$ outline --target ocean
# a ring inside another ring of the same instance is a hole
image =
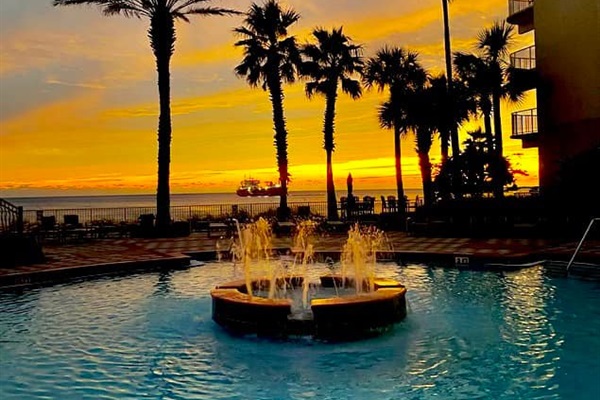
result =
[[[22,206],[24,210],[50,210],[73,209],[155,207],[156,198],[154,194],[137,194],[135,195],[71,196],[37,197],[22,197],[4,198],[16,206]],[[171,194],[171,206],[214,205],[224,205],[266,203],[278,203],[279,197],[240,197],[233,193],[192,193],[188,194]],[[288,202],[293,203],[298,202],[307,203],[326,202],[326,191],[295,191],[288,194]],[[381,196],[396,195],[396,189],[374,189],[372,190],[355,190],[353,194],[361,198],[368,195],[379,201]],[[406,189],[405,194],[410,200],[414,200],[416,196],[422,197],[422,191],[418,189]],[[339,197],[348,195],[345,190],[335,192]]]

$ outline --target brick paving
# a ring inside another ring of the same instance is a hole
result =
[[[47,243],[43,248],[47,259],[45,263],[0,269],[0,277],[20,275],[25,276],[36,273],[73,268],[82,268],[110,264],[120,264],[135,263],[179,257],[190,253],[206,251],[215,251],[218,238],[214,237],[209,238],[205,233],[194,233],[188,237],[160,239],[127,238],[119,239],[96,239],[83,243],[59,244]],[[577,243],[572,241],[566,242],[542,239],[492,239],[442,238],[409,236],[401,232],[387,232],[389,250],[400,253],[422,254],[432,256],[447,256],[458,255],[496,262],[540,261],[545,259],[568,260],[576,247]],[[317,237],[315,245],[315,251],[339,251],[347,239],[344,234],[333,234]],[[600,262],[600,241],[590,241],[585,243],[577,259],[596,263]],[[273,248],[292,248],[292,238],[288,236],[273,238]],[[220,243],[227,246],[226,241]]]

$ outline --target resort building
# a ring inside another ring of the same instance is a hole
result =
[[[535,45],[518,51],[511,55],[511,64],[517,69],[516,73],[522,77],[523,88],[536,90],[537,108],[515,112],[512,116],[512,138],[522,140],[523,147],[537,147],[539,151],[539,171],[540,193],[555,201],[566,200],[566,196],[574,196],[563,187],[567,181],[590,182],[585,188],[577,184],[578,196],[597,198],[594,194],[598,189],[593,183],[598,181],[599,170],[595,168],[600,162],[594,155],[598,153],[600,145],[600,0],[509,0],[508,22],[517,26],[520,34],[533,31],[535,38]]]

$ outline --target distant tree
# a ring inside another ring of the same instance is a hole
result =
[[[343,33],[341,28],[330,31],[318,28],[312,32],[318,43],[305,45],[301,50],[306,60],[303,65],[303,73],[309,80],[306,84],[306,94],[310,98],[316,93],[325,96],[326,104],[324,115],[323,131],[324,137],[323,146],[326,152],[327,162],[327,214],[329,220],[338,220],[338,216],[332,164],[332,154],[335,149],[334,135],[335,117],[335,111],[338,86],[345,93],[354,99],[358,99],[362,93],[360,81],[353,78],[363,70],[362,51],[360,46],[352,43],[350,38]]]
[[[379,91],[389,89],[389,99],[379,107],[379,119],[382,127],[394,130],[394,143],[397,192],[400,212],[404,214],[406,207],[404,193],[401,162],[401,137],[411,128],[407,113],[410,104],[415,98],[417,91],[422,88],[427,78],[427,73],[419,62],[417,53],[394,47],[390,48],[385,47],[376,53],[375,57],[369,59],[363,72],[363,81],[367,88],[377,87]]]
[[[236,74],[241,77],[245,77],[250,87],[256,87],[260,84],[263,90],[269,91],[273,111],[274,135],[274,143],[276,148],[279,179],[284,193],[280,197],[280,204],[278,216],[281,220],[289,217],[289,210],[287,204],[287,186],[290,180],[290,175],[288,169],[287,132],[283,104],[284,95],[282,86],[284,82],[294,83],[301,60],[299,49],[294,36],[288,36],[288,28],[299,20],[300,15],[291,9],[283,9],[276,0],[268,0],[261,6],[254,2],[247,13],[242,26],[235,29],[236,33],[243,38],[234,44],[244,49],[244,57],[242,61],[235,69]]]
[[[466,195],[476,198],[480,198],[486,193],[494,192],[494,180],[500,178],[503,185],[515,184],[515,174],[524,174],[524,172],[513,169],[509,161],[504,157],[500,157],[496,151],[490,153],[486,135],[480,130],[467,133],[471,137],[464,142],[465,148],[457,157],[453,156],[444,164],[440,168],[435,178],[435,190],[438,194],[448,192],[455,196]],[[452,184],[459,178],[462,183],[459,188]],[[458,173],[458,178],[453,175]]]
[[[187,22],[190,15],[206,16],[211,15],[225,15],[240,14],[236,11],[224,8],[202,6],[207,0],[53,0],[53,6],[81,5],[86,4],[100,6],[104,14],[109,15],[121,14],[126,17],[147,18],[150,23],[148,34],[151,47],[155,57],[158,76],[159,104],[160,111],[158,127],[158,179],[156,203],[157,207],[156,226],[159,233],[165,234],[170,223],[170,149],[172,133],[170,101],[170,61],[175,49],[176,34],[175,21],[180,20]]]

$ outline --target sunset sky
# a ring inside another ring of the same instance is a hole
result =
[[[154,60],[147,38],[147,21],[114,16],[105,18],[96,6],[52,7],[51,0],[0,0],[0,197],[25,196],[154,193],[156,186],[158,101]],[[267,93],[250,87],[232,71],[242,58],[241,50],[234,48],[234,27],[241,25],[242,17],[192,17],[192,24],[178,23],[176,48],[172,63],[172,93],[173,132],[171,172],[172,193],[209,192],[233,192],[242,178],[252,176],[264,180],[277,180],[270,102]],[[443,68],[442,10],[440,0],[289,0],[281,3],[292,7],[303,17],[290,31],[303,43],[309,39],[311,29],[318,26],[328,29],[342,25],[346,34],[364,47],[364,56],[371,56],[384,45],[403,46],[418,52],[424,65],[435,73]],[[393,132],[378,128],[377,106],[386,96],[374,90],[356,102],[340,94],[338,101],[335,138],[334,173],[338,187],[343,187],[347,174],[351,171],[357,189],[394,188]],[[302,82],[285,88],[285,109],[289,134],[290,190],[325,190],[325,152],[322,148],[323,98],[306,99]],[[452,51],[472,51],[477,33],[483,28],[506,17],[508,0],[455,0],[451,5]],[[515,167],[527,170],[530,175],[517,181],[522,186],[537,185],[537,149],[522,149],[520,141],[510,139],[510,112],[535,106],[531,93],[521,104],[503,106],[504,150]],[[402,142],[405,187],[421,187],[412,134]],[[250,0],[214,0],[211,5],[247,10]],[[514,51],[533,42],[530,35],[516,35]],[[439,141],[430,155],[439,162]],[[479,126],[476,121],[465,129]]]

